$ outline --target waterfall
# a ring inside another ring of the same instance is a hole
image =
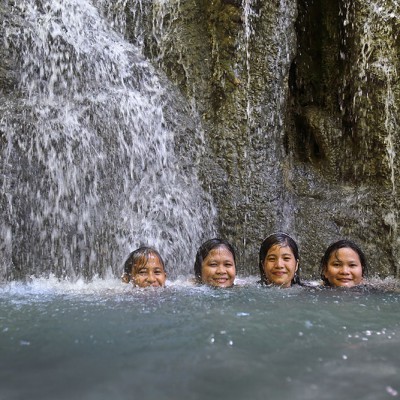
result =
[[[12,278],[53,273],[59,276],[90,278],[94,275],[103,275],[109,271],[117,275],[128,252],[141,245],[155,246],[165,258],[170,276],[191,272],[195,251],[202,240],[215,234],[214,222],[215,212],[211,199],[202,189],[197,177],[197,166],[200,161],[202,139],[197,122],[187,110],[184,101],[169,83],[143,56],[140,48],[124,39],[124,23],[121,13],[115,15],[116,9],[124,11],[125,2],[115,2],[80,0],[21,0],[11,6],[12,23],[3,25],[5,46],[13,57],[18,68],[13,72],[17,87],[0,104],[1,162],[1,250],[0,278]]]
[[[246,81],[246,90],[249,94],[251,87],[251,72],[250,74],[251,66],[250,41],[251,37],[254,33],[252,27],[251,18],[254,17],[254,12],[252,9],[252,0],[243,0],[243,14],[244,36],[244,46],[245,60],[246,74],[247,72]],[[247,100],[246,112],[249,123],[251,120],[252,107],[251,105],[249,96],[248,95]]]

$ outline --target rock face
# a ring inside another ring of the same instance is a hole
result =
[[[217,207],[219,235],[231,241],[237,250],[240,273],[257,273],[258,248],[264,237],[275,231],[286,231],[296,239],[300,247],[302,273],[310,277],[318,275],[318,263],[327,245],[340,238],[351,238],[363,248],[370,262],[370,271],[381,276],[400,275],[400,245],[398,234],[399,148],[398,126],[400,97],[398,80],[400,11],[396,0],[275,0],[170,0],[159,2],[114,2],[98,1],[98,6],[107,9],[110,20],[129,40],[142,48],[144,54],[181,92],[204,133],[205,149],[199,160],[200,178],[204,189],[210,193]],[[13,60],[2,46],[0,52],[0,85],[3,93],[9,93],[13,85]],[[0,4],[0,14],[7,15],[11,2]],[[175,143],[182,153],[188,139]],[[2,135],[1,146],[7,145]],[[187,151],[197,147],[194,142]]]
[[[179,87],[195,110],[202,115],[208,151],[201,164],[203,185],[210,190],[218,208],[220,234],[232,241],[238,250],[242,270],[253,273],[257,271],[257,252],[262,239],[273,231],[282,230],[292,234],[300,245],[303,273],[316,277],[319,260],[328,244],[340,238],[348,238],[357,242],[366,252],[372,273],[382,276],[399,275],[398,204],[398,150],[399,86],[398,82],[399,44],[398,34],[400,9],[395,1],[329,0],[268,1],[250,0],[170,1],[160,10],[150,6],[145,46],[147,54]]]

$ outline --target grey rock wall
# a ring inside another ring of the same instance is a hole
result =
[[[303,274],[316,276],[319,260],[328,244],[340,238],[349,238],[361,245],[368,257],[373,275],[387,276],[399,273],[398,206],[398,117],[399,89],[398,78],[399,42],[398,38],[399,12],[397,3],[393,1],[300,0],[296,2],[286,1],[189,1],[169,1],[166,11],[166,24],[151,27],[146,46],[149,57],[177,84],[195,110],[202,115],[207,147],[206,153],[201,161],[203,185],[210,191],[218,207],[220,234],[232,241],[238,251],[242,272],[256,273],[258,246],[266,235],[277,230],[287,231],[297,239],[301,249]]]

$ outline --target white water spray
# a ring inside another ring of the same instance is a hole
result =
[[[182,155],[177,154],[177,140],[188,140],[180,132],[198,135],[192,120],[173,108],[180,100],[168,84],[142,56],[139,49],[125,41],[120,32],[113,29],[113,23],[105,18],[94,2],[88,0],[36,1],[23,0],[14,6],[13,15],[21,24],[6,29],[6,44],[17,57],[19,98],[11,97],[0,107],[0,129],[4,134],[6,145],[2,147],[1,188],[4,194],[1,227],[1,246],[4,250],[1,262],[1,276],[6,277],[54,272],[59,275],[89,277],[110,269],[119,274],[122,261],[133,248],[144,244],[156,247],[163,254],[172,275],[190,271],[196,249],[204,237],[212,236],[215,212],[209,197],[201,190],[195,167]]]

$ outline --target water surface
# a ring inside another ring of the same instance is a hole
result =
[[[149,399],[356,399],[387,399],[399,396],[400,348],[399,293],[357,292],[295,288],[283,290],[258,287],[253,279],[243,280],[244,284],[231,289],[218,290],[202,287],[194,287],[183,281],[169,282],[169,288],[158,290],[133,289],[113,279],[94,281],[90,284],[61,282],[50,279],[33,281],[29,284],[10,283],[0,288],[1,311],[0,316],[0,399]]]

